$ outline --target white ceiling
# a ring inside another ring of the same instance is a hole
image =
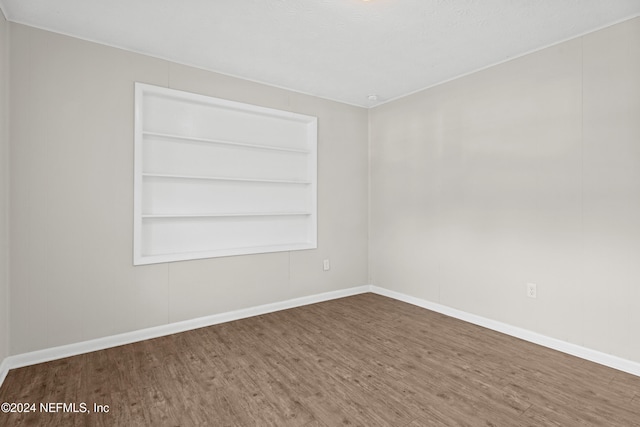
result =
[[[381,103],[626,19],[640,15],[640,0],[267,0],[0,0],[0,5],[9,20],[198,67],[352,104],[367,107]],[[379,96],[377,102],[367,99],[372,94]]]

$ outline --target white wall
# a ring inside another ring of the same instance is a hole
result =
[[[8,227],[9,197],[8,193],[9,185],[9,173],[8,148],[9,144],[8,123],[8,105],[9,95],[8,91],[9,33],[9,25],[0,8],[0,363],[9,353],[9,293],[8,270],[9,264]]]
[[[640,362],[640,101],[640,17],[611,27],[537,52],[392,102],[370,111],[371,145],[371,216],[370,273],[373,284],[635,361]],[[538,299],[525,298],[526,282],[537,283]]]
[[[11,330],[11,355],[247,307],[367,284],[367,224],[368,134],[366,110],[184,66],[12,23],[11,28]],[[132,267],[133,141],[133,110],[134,80],[318,117],[318,194],[318,250],[312,250],[232,257]],[[330,257],[332,269],[326,273],[322,270],[322,260]]]

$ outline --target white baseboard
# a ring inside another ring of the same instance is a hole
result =
[[[1,387],[3,383],[10,368],[9,365],[8,358],[4,358],[0,363],[0,385]]]
[[[370,292],[395,299],[515,337],[628,373],[640,376],[640,363],[635,362],[563,341],[510,325],[462,311],[446,306],[372,285],[356,287],[277,302],[169,324],[96,339],[7,357],[0,364],[0,387],[9,370],[122,345],[227,322],[344,297]]]
[[[141,341],[232,321],[283,310],[369,292],[370,286],[364,285],[357,287],[334,291],[267,304],[179,322],[120,334],[21,354],[10,356],[4,359],[0,365],[0,387],[9,370],[104,349]]]
[[[635,375],[640,377],[640,363],[635,362],[605,353],[553,338],[524,329],[452,308],[439,304],[375,286],[371,286],[369,291],[427,309],[508,335],[587,360],[622,371]]]

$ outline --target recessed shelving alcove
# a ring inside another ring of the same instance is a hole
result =
[[[134,265],[223,256],[316,248],[317,238],[317,121],[315,117],[236,102],[144,84],[136,83],[135,90],[134,241]]]

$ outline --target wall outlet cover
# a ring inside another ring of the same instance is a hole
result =
[[[532,298],[537,298],[537,285],[533,283],[527,283],[526,292],[527,297]]]

